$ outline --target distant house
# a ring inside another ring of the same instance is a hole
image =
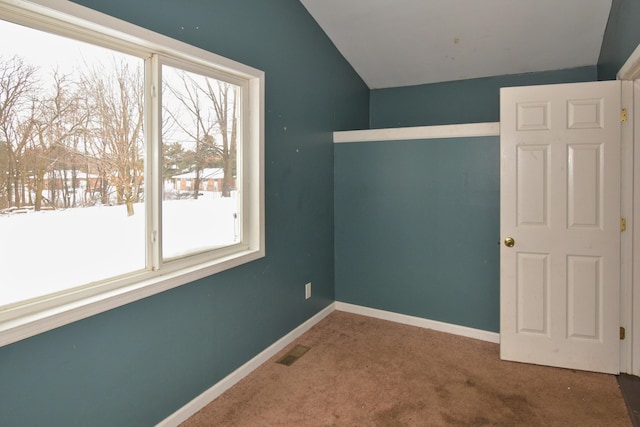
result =
[[[75,190],[89,193],[100,192],[102,185],[102,178],[98,175],[80,171],[64,170],[55,170],[50,172],[46,172],[43,177],[43,185],[42,189],[45,191],[70,191]],[[36,187],[36,177],[30,174],[27,178],[28,188],[33,189]]]
[[[44,175],[43,188],[46,190],[60,189],[65,188],[69,189],[73,188],[85,190],[85,189],[100,188],[101,178],[99,175],[86,173],[81,171],[63,170],[55,170],[52,172],[46,172]],[[35,177],[31,175],[26,179],[31,187],[35,187]]]
[[[200,171],[200,184],[199,189],[203,191],[222,191],[224,172],[222,168],[206,168]],[[189,191],[194,189],[196,175],[195,171],[191,172],[175,175],[170,179],[173,181],[173,189],[177,191]],[[231,187],[235,189],[235,182],[232,178]]]

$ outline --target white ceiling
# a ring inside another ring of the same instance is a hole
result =
[[[372,89],[413,85],[490,76],[562,69],[596,64],[611,5],[611,0],[300,0],[365,82]]]

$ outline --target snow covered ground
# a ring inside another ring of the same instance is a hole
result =
[[[102,206],[4,215],[0,215],[0,306],[68,289],[145,268],[145,214],[143,204],[136,204],[134,216],[128,216],[126,206]],[[197,199],[168,200],[163,202],[163,253],[165,259],[204,249],[232,244],[239,240],[240,224],[236,197],[220,198],[219,193],[205,192]]]

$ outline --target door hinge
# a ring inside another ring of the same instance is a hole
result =
[[[620,219],[620,231],[622,232],[626,231],[626,218],[622,217]]]
[[[624,340],[625,339],[626,331],[624,327],[620,327],[620,340]]]
[[[627,110],[626,108],[622,108],[621,111],[620,122],[623,123],[627,121]]]

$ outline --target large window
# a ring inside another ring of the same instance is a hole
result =
[[[0,45],[0,290],[0,345],[60,324],[50,318],[67,313],[65,323],[264,256],[262,143],[264,79],[259,71],[69,3],[48,0],[56,6],[54,11],[34,4],[0,3],[0,33],[7,42]],[[68,312],[83,307],[84,314],[69,317]]]

